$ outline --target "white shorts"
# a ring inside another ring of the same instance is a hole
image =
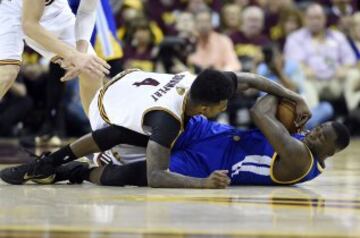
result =
[[[109,150],[102,153],[95,153],[92,159],[95,164],[99,166],[101,159],[105,164],[107,160],[108,161],[113,164],[121,165],[141,160],[145,160],[145,156],[146,148],[134,146],[126,145],[118,145],[113,148]],[[91,127],[93,131],[100,129],[105,128],[109,126],[102,118],[98,106],[98,93],[97,93],[91,103],[89,109],[89,119]]]
[[[50,60],[57,55],[56,54],[47,50],[41,45],[29,38],[23,33],[20,16],[16,15],[17,14],[12,15],[8,13],[8,9],[4,10],[0,6],[0,64],[12,64],[15,62],[20,63],[22,56],[25,41],[27,45],[46,58]],[[41,21],[40,23],[45,29],[49,31],[62,41],[74,47],[76,46],[75,31],[75,17],[73,13],[69,11],[64,11],[52,18],[45,21]],[[90,46],[88,52],[94,54],[94,49]]]

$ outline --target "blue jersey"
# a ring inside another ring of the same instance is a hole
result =
[[[260,130],[241,130],[214,122],[209,121],[201,116],[197,116],[190,119],[185,130],[179,137],[173,147],[169,167],[171,171],[189,176],[203,178],[208,177],[214,170],[228,170],[231,181],[231,185],[262,185],[293,184],[307,181],[316,177],[322,172],[322,168],[317,159],[311,156],[311,165],[307,172],[302,176],[292,181],[280,181],[275,178],[273,174],[273,165],[276,158],[276,153],[271,145]],[[294,134],[293,137],[299,140],[303,140],[304,136],[300,134]]]

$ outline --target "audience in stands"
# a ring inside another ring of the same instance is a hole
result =
[[[225,4],[221,12],[221,31],[229,36],[233,33],[238,32],[240,31],[241,21],[241,12],[242,8],[239,5],[235,4]]]
[[[305,15],[305,27],[292,33],[286,40],[285,49],[285,55],[286,59],[291,59],[301,63],[307,78],[319,94],[320,99],[334,101],[339,100],[343,92],[343,83],[347,75],[347,71],[355,64],[355,57],[347,40],[344,34],[326,27],[326,16],[323,7],[318,4],[310,4],[306,10]]]
[[[140,18],[135,18],[130,27],[128,34],[128,40],[125,45],[124,49],[123,64],[123,69],[134,68],[138,68],[145,71],[154,71],[155,67],[154,60],[154,47],[155,41],[148,20],[142,17],[138,17]]]
[[[243,71],[255,71],[256,65],[261,59],[261,48],[269,43],[268,37],[262,33],[264,25],[264,13],[262,9],[256,6],[250,6],[245,8],[242,12],[241,25],[240,30],[231,34],[230,37],[235,46],[235,51],[242,65]]]
[[[196,72],[206,68],[212,68],[220,70],[237,71],[241,70],[241,66],[237,58],[235,53],[233,44],[230,39],[230,38],[223,34],[216,32],[213,27],[211,23],[211,19],[212,13],[207,9],[196,13],[195,18],[196,25],[196,29],[198,36],[195,52],[189,56],[188,62],[196,68]]]

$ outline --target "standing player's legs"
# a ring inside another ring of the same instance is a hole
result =
[[[89,109],[91,102],[95,95],[97,91],[102,85],[103,79],[101,78],[98,78],[84,73],[79,76],[79,78],[80,96],[83,108],[87,116],[88,114],[89,116]]]
[[[22,51],[24,46],[23,41],[23,36],[21,27],[20,22],[17,18],[4,13],[0,11],[0,100],[11,87],[15,80],[17,76],[20,69]]]

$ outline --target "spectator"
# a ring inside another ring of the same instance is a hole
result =
[[[289,8],[295,8],[294,4],[292,0],[280,0],[272,1],[268,0],[263,4],[261,5],[265,6],[265,21],[264,34],[268,36],[269,38],[273,39],[273,34],[274,29],[276,33],[276,27],[278,24],[280,16],[282,12]]]
[[[295,91],[303,95],[312,111],[312,117],[306,125],[309,130],[324,122],[331,119],[333,115],[333,108],[330,103],[326,102],[319,102],[319,99],[317,93],[306,81],[300,65],[296,61],[289,59],[285,60],[278,48],[270,45],[263,48],[263,54],[264,62],[259,65],[257,69],[257,73],[266,77],[283,85],[291,90]]]
[[[355,8],[352,0],[331,0],[331,5],[327,14],[327,20],[328,26],[337,28],[345,34],[348,35],[350,34],[351,21],[351,17],[354,13],[356,10]]]
[[[188,62],[193,65],[199,69],[210,68],[208,67],[214,68],[220,70],[226,70],[237,71],[241,69],[241,66],[236,56],[233,45],[230,39],[225,35],[215,32],[212,26],[211,21],[211,12],[208,10],[202,10],[195,15],[196,24],[196,28],[198,35],[197,43],[195,52],[189,56]]]
[[[121,8],[117,14],[117,28],[118,26],[117,34],[118,38],[124,42],[125,44],[129,43],[130,39],[129,34],[129,29],[132,23],[139,18],[145,18],[145,14],[141,0],[125,0]],[[148,22],[153,35],[155,43],[157,44],[161,42],[164,36],[162,31],[154,19]]]
[[[165,37],[163,41],[159,46],[156,62],[156,72],[177,73],[189,70],[187,66],[187,59],[189,55],[195,50],[196,39],[195,32],[195,24],[194,17],[191,13],[187,12],[183,12],[179,14],[178,13],[176,23],[175,25],[177,34],[178,35],[174,36]]]
[[[212,25],[216,30],[220,25],[220,14],[222,5],[222,1],[220,0],[188,0],[187,2],[187,6],[186,10],[191,13],[195,14],[201,11],[208,9],[211,11],[211,21]]]
[[[239,5],[235,4],[225,4],[221,12],[222,27],[222,32],[228,35],[228,36],[240,30],[241,14],[241,8]]]
[[[148,0],[144,2],[146,7],[146,12],[150,19],[156,23],[164,33],[166,35],[172,35],[176,34],[175,28],[175,24],[177,12],[183,8],[182,3],[181,5],[180,1],[174,0]]]
[[[289,8],[285,10],[280,14],[278,25],[273,28],[272,33],[272,40],[277,41],[277,42],[282,50],[283,50],[284,44],[286,39],[289,34],[303,27],[303,18],[302,13],[298,10],[294,8]]]
[[[129,30],[129,40],[125,46],[123,61],[123,66],[125,69],[130,68],[137,68],[141,69],[145,71],[154,71],[155,68],[153,60],[154,58],[154,37],[152,34],[150,26],[148,22],[145,18],[138,18],[134,20],[131,27]]]
[[[258,2],[255,0],[232,0],[234,1],[230,1],[240,7],[240,9],[242,9],[250,5],[255,5],[253,4]]]
[[[269,43],[269,39],[264,35],[262,33],[264,22],[264,14],[261,8],[255,6],[251,6],[244,9],[242,13],[242,19],[241,30],[233,33],[230,36],[235,46],[235,50],[238,57],[243,67],[243,71],[254,71],[255,69],[256,62],[260,61],[261,55],[261,47]]]
[[[342,83],[346,76],[347,71],[355,62],[355,58],[350,46],[345,37],[342,33],[326,28],[326,18],[324,10],[320,4],[310,4],[306,10],[305,19],[305,27],[292,33],[287,39],[285,46],[285,53],[286,59],[292,59],[302,64],[306,76],[319,93],[320,99],[335,101],[340,99],[343,91]]]
[[[347,108],[349,111],[349,118],[348,122],[352,132],[356,133],[360,133],[360,72],[360,11],[352,17],[351,37],[349,37],[349,40],[357,60],[357,67],[354,69],[349,71],[347,80],[345,84],[345,89],[344,89]]]

